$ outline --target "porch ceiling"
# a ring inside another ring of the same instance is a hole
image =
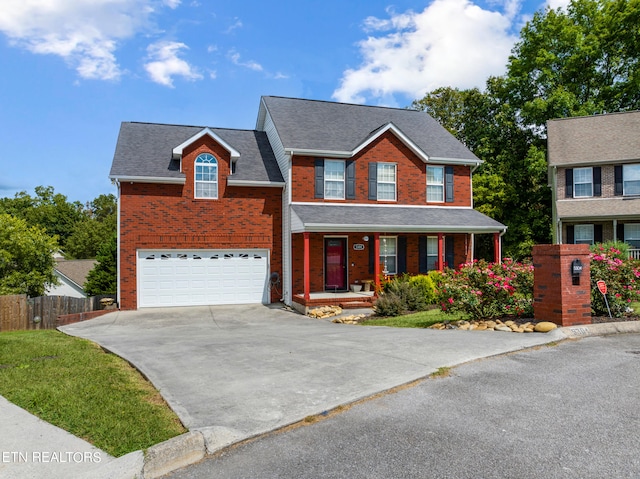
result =
[[[441,233],[493,233],[506,231],[506,226],[471,208],[419,206],[397,206],[361,205],[291,204],[291,224],[293,233],[308,232],[366,232]]]

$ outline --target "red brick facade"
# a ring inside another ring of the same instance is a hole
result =
[[[331,203],[352,203],[422,205],[426,205],[426,189],[427,183],[426,164],[397,137],[391,132],[387,132],[354,157],[356,168],[356,198],[351,200],[330,200]],[[371,162],[397,163],[396,182],[397,198],[396,202],[368,200],[368,169]],[[292,164],[292,202],[323,202],[328,200],[314,198],[314,167],[315,157],[303,156],[294,156]],[[472,205],[471,190],[471,171],[469,166],[454,166],[454,201],[445,206],[468,206]],[[433,166],[441,166],[434,162]],[[442,205],[446,203],[432,203]]]
[[[533,247],[533,262],[535,270],[534,281],[534,314],[536,319],[542,321],[550,321],[562,326],[569,326],[581,324],[589,324],[591,320],[590,275],[589,245],[537,245]],[[578,281],[574,282],[571,272],[571,262],[577,259],[582,263],[582,272]]]
[[[275,187],[253,187],[227,186],[226,179],[230,172],[230,153],[206,135],[183,151],[182,170],[186,178],[184,185],[121,182],[120,190],[120,309],[137,309],[136,253],[138,249],[232,249],[249,248],[270,250],[270,271],[282,274],[282,189]],[[218,161],[218,199],[194,199],[194,163],[197,156],[204,152],[213,154]],[[280,298],[273,290],[271,300],[277,302]]]
[[[347,239],[347,284],[361,283],[365,280],[375,280],[369,262],[370,250],[373,246],[373,234],[353,233],[349,234],[339,233],[334,234],[315,233],[310,235],[310,287],[311,291],[324,291],[325,287],[324,243],[326,238],[334,237]],[[292,260],[293,268],[292,275],[293,291],[295,295],[304,292],[304,276],[303,263],[304,247],[302,234],[293,234],[292,239]],[[428,235],[416,234],[404,234],[398,235],[385,233],[384,236],[404,236],[406,240],[406,257],[407,273],[414,275],[419,274],[419,237]],[[460,264],[472,260],[471,244],[469,235],[463,234],[453,234],[454,242],[454,264],[446,266],[456,267]],[[364,245],[364,249],[360,250],[354,249],[354,244]],[[363,240],[363,236],[368,236],[368,241]]]

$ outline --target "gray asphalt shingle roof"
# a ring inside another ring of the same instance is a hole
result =
[[[294,215],[292,222],[293,232],[312,231],[340,231],[344,228],[351,231],[386,232],[461,232],[465,233],[474,232],[500,232],[506,229],[504,225],[471,208],[431,207],[400,207],[357,205],[294,204],[291,208]]]
[[[136,177],[171,179],[183,179],[185,175],[179,171],[179,162],[172,159],[172,150],[207,127],[128,122],[122,122],[110,174],[111,178]],[[284,182],[265,132],[250,130],[208,128],[239,152],[240,156],[236,163],[236,169],[233,179],[240,181]]]
[[[392,123],[416,144],[429,157],[480,161],[475,155],[435,120],[426,113],[413,110],[340,103],[269,96],[264,96],[263,101],[276,127],[285,149],[304,149],[338,151],[351,151],[373,135],[383,126]]]

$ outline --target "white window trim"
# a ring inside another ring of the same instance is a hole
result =
[[[638,194],[636,193],[627,193],[626,189],[626,185],[627,181],[625,178],[629,174],[625,174],[625,170],[626,168],[635,167],[640,169],[640,164],[631,164],[627,165],[623,165],[622,169],[623,169],[622,181],[623,185],[623,196],[638,196]],[[636,180],[628,180],[631,181],[638,181]]]
[[[325,160],[324,165],[324,199],[333,200],[344,200],[346,193],[346,162],[343,160]],[[338,164],[342,165],[342,197],[336,197],[328,196],[327,191],[327,183],[337,183],[341,181],[338,179],[327,179],[327,165],[331,163]]]
[[[392,240],[395,242],[395,254],[391,255],[382,255],[382,247],[380,249],[380,255],[378,259],[379,262],[383,263],[383,272],[387,271],[386,274],[393,275],[397,274],[398,249],[398,245],[397,236],[380,236],[379,238],[380,242],[380,246],[382,246],[383,241]],[[387,268],[386,260],[383,261],[383,259],[388,257],[395,257],[395,271],[388,271]]]
[[[574,168],[573,175],[573,198],[584,198],[593,197],[594,190],[593,175],[593,167],[584,167],[582,168]],[[576,181],[577,176],[578,176],[576,172],[580,170],[588,170],[590,173],[590,181],[586,182],[580,182]],[[591,193],[587,195],[577,195],[577,185],[585,185],[587,184],[591,185]]]
[[[219,163],[216,157],[209,153],[200,153],[196,158],[194,162],[194,198],[198,199],[211,200],[217,200],[219,197],[219,183],[218,179],[219,173]],[[215,180],[197,180],[197,169],[199,164],[210,167],[215,166]],[[198,184],[207,185],[215,184],[216,193],[215,196],[198,196]],[[208,163],[199,163],[198,160],[204,156],[212,158],[212,162]]]
[[[595,236],[594,231],[594,224],[580,224],[578,225],[574,225],[574,244],[590,244],[590,245],[594,244],[594,240]],[[590,237],[578,238],[578,229],[582,230],[586,230],[590,233]]]
[[[445,171],[444,166],[434,165],[427,165],[425,170],[426,174],[426,201],[429,203],[445,203]],[[442,172],[442,183],[429,183],[428,176],[428,168],[439,168]],[[437,187],[442,187],[442,194],[440,200],[429,200],[429,187]]]
[[[376,179],[377,177],[377,186],[376,190],[377,194],[377,201],[384,201],[393,202],[397,201],[397,163],[379,162],[378,161],[377,166],[378,169]],[[394,181],[384,181],[379,178],[381,177],[380,172],[381,166],[393,166],[394,176]],[[393,199],[385,198],[380,198],[380,191],[379,184],[393,184],[393,189],[394,195]]]
[[[429,259],[431,258],[435,258],[435,261],[433,269],[438,269],[438,237],[436,236],[427,236],[427,246],[426,250],[427,262],[428,267],[430,263]],[[429,251],[429,243],[431,239],[431,241],[435,240],[436,244],[436,250],[434,254],[430,254]],[[431,270],[431,267],[427,269]]]

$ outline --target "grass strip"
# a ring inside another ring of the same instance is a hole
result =
[[[467,315],[461,314],[451,314],[445,313],[438,308],[395,317],[388,317],[378,318],[374,316],[360,324],[368,326],[384,326],[393,327],[416,328],[426,328],[437,323],[447,321],[455,321],[465,319]]]
[[[0,332],[0,394],[15,404],[46,421],[59,427],[89,442],[113,456],[117,457],[136,450],[144,449],[185,432],[184,428],[177,417],[154,387],[134,368],[117,356],[106,352],[97,345],[87,340],[68,336],[53,330]]]

